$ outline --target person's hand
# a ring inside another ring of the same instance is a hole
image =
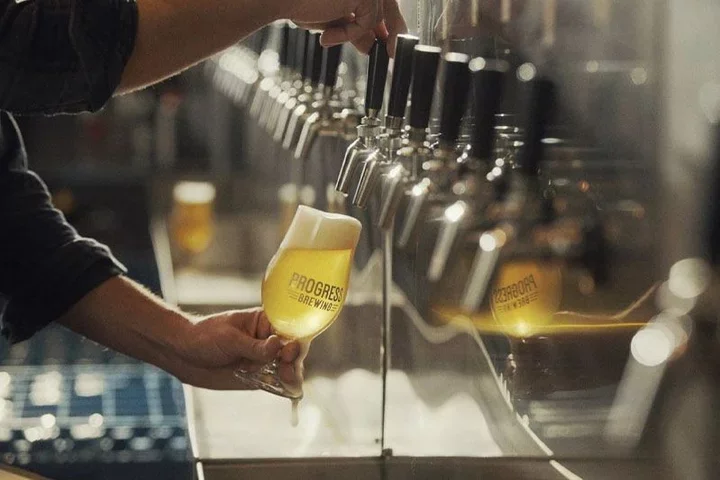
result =
[[[407,32],[407,27],[399,8],[397,0],[292,0],[288,3],[289,9],[288,18],[304,28],[324,30],[321,41],[324,46],[330,46],[350,41],[361,52],[368,53],[376,37],[387,40],[388,51],[390,55],[394,54],[396,35]]]
[[[188,328],[180,337],[176,343],[176,353],[179,360],[175,362],[172,373],[185,383],[204,388],[239,390],[249,388],[234,376],[236,370],[255,371],[277,357],[280,361],[279,373],[282,380],[293,385],[297,380],[294,363],[300,351],[298,342],[284,342],[274,334],[262,308],[251,309],[225,312],[206,317]],[[301,376],[303,372],[296,372]]]

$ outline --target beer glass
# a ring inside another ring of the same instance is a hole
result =
[[[301,363],[311,340],[330,326],[340,313],[345,301],[354,251],[357,245],[361,229],[360,221],[345,215],[328,213],[300,204],[278,250],[268,265],[262,285],[262,303],[266,314],[276,334],[285,339],[298,341],[302,348],[296,364]],[[258,373],[237,371],[235,375],[245,383],[274,394],[296,400],[302,397],[302,385],[287,385],[282,383],[277,374],[277,361],[264,366]]]
[[[215,187],[211,184],[206,182],[195,182],[185,181],[177,184],[173,190],[173,210],[171,216],[171,223],[172,237],[180,251],[189,255],[196,255],[205,251],[211,243],[213,235],[213,205],[216,193]]]

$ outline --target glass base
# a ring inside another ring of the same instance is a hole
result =
[[[244,383],[254,388],[262,390],[275,395],[294,400],[300,400],[303,396],[302,390],[296,391],[292,391],[283,385],[278,376],[278,361],[274,361],[264,366],[257,372],[247,372],[240,370],[235,370],[234,375]]]

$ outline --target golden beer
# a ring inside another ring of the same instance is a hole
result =
[[[571,291],[571,285],[563,277],[563,266],[558,263],[528,260],[509,262],[501,266],[489,295],[488,304],[478,312],[467,312],[457,305],[437,303],[430,307],[437,320],[444,324],[473,325],[480,333],[501,334],[516,338],[573,333],[587,333],[623,330],[632,331],[644,326],[651,317],[651,310],[655,285],[651,287],[629,305],[618,311],[612,309],[611,304],[603,304],[603,308],[590,313],[588,307],[583,312],[563,308],[563,293],[579,296]]]
[[[171,228],[173,241],[179,249],[186,253],[193,254],[199,254],[206,250],[209,246],[214,233],[213,218],[213,205],[216,193],[213,185],[205,182],[179,182],[173,190],[173,210],[171,216]]]
[[[338,316],[345,302],[353,256],[360,235],[361,225],[359,221],[346,215],[326,213],[305,205],[299,205],[280,246],[267,268],[262,287],[263,308],[276,334],[286,339],[300,341],[303,351],[296,362],[301,363],[312,339],[329,327]],[[271,364],[262,369],[259,374],[235,374],[244,381],[274,394],[296,399],[302,397],[301,377],[296,385],[284,385],[277,377],[276,364]]]
[[[522,337],[534,331],[541,330],[553,322],[554,315],[559,309],[562,296],[562,279],[560,266],[551,264],[532,261],[518,261],[508,263],[502,266],[499,272],[497,280],[491,292],[490,305],[495,320],[510,334]]]
[[[265,311],[275,331],[282,337],[296,339],[312,338],[327,328],[336,318],[344,304],[353,252],[351,248],[334,250],[290,249],[281,251],[277,258],[270,267],[263,283],[262,294]]]

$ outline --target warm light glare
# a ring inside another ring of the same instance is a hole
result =
[[[93,413],[95,414],[90,415],[88,420],[88,424],[93,427],[98,427],[102,426],[104,422],[104,418],[101,414],[97,413]]]
[[[423,195],[426,191],[428,187],[429,183],[429,179],[425,178],[427,179],[424,179],[413,187],[411,191],[412,195],[416,197],[419,196]]]
[[[531,63],[525,63],[520,66],[517,71],[517,77],[522,81],[529,81],[536,77],[537,71],[536,67]]]
[[[387,177],[391,179],[395,179],[401,176],[402,175],[403,167],[403,166],[399,164],[395,166],[388,172]]]
[[[463,216],[467,208],[466,204],[462,201],[458,201],[450,206],[446,209],[444,214],[446,219],[451,222],[456,222],[460,220]]]
[[[695,298],[702,294],[707,288],[711,279],[712,272],[709,266],[704,260],[697,258],[687,258],[676,263],[671,267],[668,282],[668,287],[671,293],[682,299]]]
[[[675,347],[675,343],[672,337],[672,333],[666,327],[659,325],[649,325],[636,333],[631,342],[631,351],[634,359],[642,365],[649,367],[655,367],[661,365],[669,359]]]
[[[54,415],[50,414],[45,414],[40,417],[40,423],[42,427],[48,429],[54,427],[56,423],[56,418]]]

